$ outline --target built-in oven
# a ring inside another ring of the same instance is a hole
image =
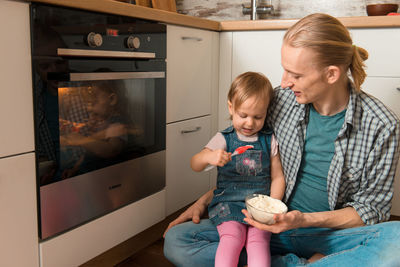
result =
[[[40,238],[45,239],[61,233],[131,203],[162,190],[165,186],[166,85],[166,26],[161,24],[132,18],[32,3],[31,8],[33,85],[35,124],[35,147],[37,167],[37,180],[38,186]]]

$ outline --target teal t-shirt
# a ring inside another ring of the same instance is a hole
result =
[[[311,104],[309,115],[309,121],[307,127],[305,142],[302,160],[300,168],[297,177],[295,188],[289,200],[289,210],[298,210],[304,212],[313,212],[326,211],[330,210],[327,191],[327,177],[329,169],[334,153],[334,142],[343,124],[346,110],[331,116],[324,116],[319,114]]]

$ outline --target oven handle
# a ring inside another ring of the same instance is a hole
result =
[[[105,80],[112,80],[135,79],[148,79],[161,78],[165,78],[165,72],[109,72],[105,73],[70,73],[69,76],[69,81],[84,81]]]
[[[152,59],[156,57],[155,53],[151,52],[130,52],[116,51],[96,50],[74,49],[58,48],[57,51],[57,55],[61,56],[72,57],[94,57],[117,58],[131,58],[148,59]]]

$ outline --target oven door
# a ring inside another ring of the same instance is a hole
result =
[[[136,61],[100,59],[71,59],[43,57],[36,57],[33,62],[37,67],[34,76],[37,172],[40,187],[41,238],[46,238],[159,191],[165,187],[165,115],[166,103],[165,60],[140,60]]]

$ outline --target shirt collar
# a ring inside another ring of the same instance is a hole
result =
[[[355,119],[354,117],[357,106],[356,104],[357,102],[357,98],[358,94],[354,88],[352,84],[350,84],[349,87],[350,94],[345,117],[345,122],[353,127],[355,127]]]
[[[345,122],[339,134],[340,136],[340,133],[345,131],[348,127],[347,128],[348,125],[356,130],[360,128],[355,117],[355,114],[359,114],[361,113],[355,111],[359,108],[359,105],[357,105],[358,97],[358,93],[355,89],[352,83],[349,83],[349,88],[348,86],[350,93],[349,100],[348,104],[346,108],[347,110],[345,116]],[[299,104],[296,100],[294,106],[297,107],[299,111],[298,115],[299,113],[298,121],[302,121],[305,119],[309,109],[309,104]]]

